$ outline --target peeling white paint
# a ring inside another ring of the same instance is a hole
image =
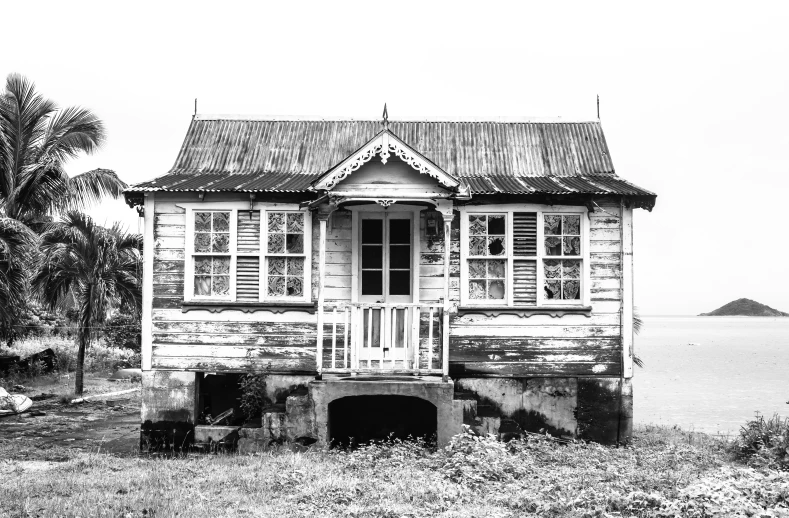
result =
[[[606,369],[605,365],[601,364],[597,364],[592,367],[592,371],[595,373],[600,373],[605,371]]]

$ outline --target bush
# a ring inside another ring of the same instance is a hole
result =
[[[105,327],[103,340],[108,346],[125,348],[137,351],[141,351],[141,320],[139,315],[120,314],[116,314],[106,322]]]
[[[48,348],[52,348],[57,356],[57,370],[62,373],[72,372],[76,369],[77,349],[76,340],[59,337],[31,337],[16,342],[12,348],[4,350],[13,355],[17,355],[24,358]],[[105,372],[114,370],[118,368],[139,367],[141,363],[141,353],[129,349],[108,346],[99,341],[95,341],[87,348],[84,367],[85,372]],[[34,377],[35,372],[19,372],[18,375],[22,377]]]
[[[241,391],[241,399],[240,406],[243,413],[248,420],[262,416],[262,410],[268,403],[266,395],[266,385],[265,376],[254,374],[246,374],[241,377],[239,383]]]
[[[763,415],[757,413],[756,417],[741,428],[739,436],[734,443],[734,451],[737,457],[754,467],[764,467],[778,469],[789,470],[789,418],[782,418],[776,414],[770,419],[765,419]]]

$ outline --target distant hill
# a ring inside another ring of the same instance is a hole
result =
[[[709,313],[703,313],[698,316],[777,316],[789,317],[789,313],[781,312],[770,307],[746,298],[742,298],[731,302]]]

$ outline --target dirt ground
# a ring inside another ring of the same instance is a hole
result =
[[[0,417],[0,459],[6,460],[49,461],[65,461],[77,452],[97,452],[122,456],[137,455],[139,445],[140,391],[114,396],[100,397],[76,404],[68,403],[73,397],[74,378],[54,375],[24,382],[25,390],[12,390],[11,392],[24,394],[34,400],[32,408],[23,414]],[[108,375],[86,374],[84,396],[98,395],[141,387],[139,383],[126,380],[111,382],[107,380]]]

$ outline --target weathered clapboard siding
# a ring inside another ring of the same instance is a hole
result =
[[[484,376],[577,375],[604,376],[621,374],[621,329],[620,325],[621,291],[621,223],[619,205],[599,203],[603,210],[589,214],[589,261],[584,266],[589,272],[589,290],[592,309],[590,316],[576,315],[565,315],[555,318],[548,315],[535,315],[525,318],[512,315],[487,316],[473,313],[451,319],[450,350],[451,373]]]
[[[343,302],[349,302],[351,298],[352,272],[352,220],[350,212],[344,211],[339,211],[332,214],[327,230],[327,238],[325,274],[325,300],[330,303]],[[317,264],[318,256],[314,253],[313,255],[316,267],[314,277],[318,278]],[[315,223],[313,233],[317,234],[318,227]],[[317,249],[317,240],[314,249]]]
[[[315,342],[316,334],[315,315],[297,311],[280,314],[263,311],[252,313],[230,310],[215,313],[205,310],[183,312],[185,257],[185,210],[176,205],[182,201],[197,202],[196,196],[184,194],[157,197],[154,209],[154,246],[152,333],[152,368],[220,372],[228,371],[283,372],[315,372]],[[253,302],[259,299],[259,268],[260,211],[240,211],[238,213],[238,233],[239,253],[237,267],[237,297],[239,301]],[[243,196],[223,196],[222,201],[244,200]]]

